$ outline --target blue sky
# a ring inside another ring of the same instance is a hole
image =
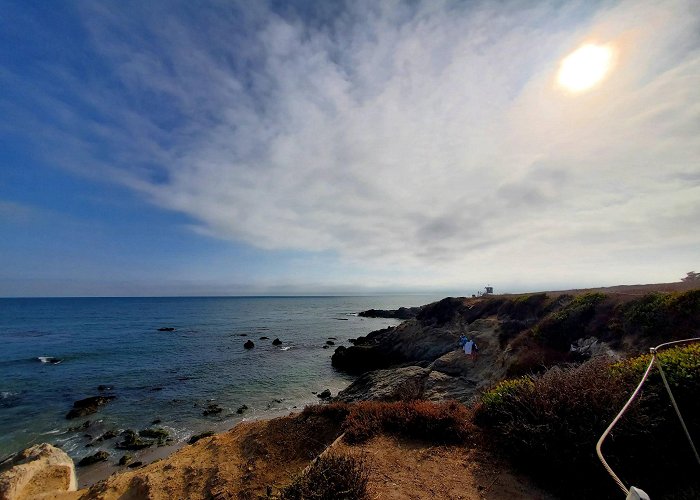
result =
[[[37,2],[4,0],[0,16],[0,296],[345,293],[438,291],[472,293],[488,282],[501,291],[674,281],[698,266],[700,238],[700,19],[692,1],[576,2],[238,2],[221,0],[206,2]],[[616,60],[607,78],[594,89],[574,95],[554,85],[561,58],[589,41],[615,47]]]

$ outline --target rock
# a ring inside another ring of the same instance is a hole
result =
[[[122,466],[126,465],[132,461],[133,460],[133,456],[130,454],[124,454],[120,459],[118,463],[118,465]]]
[[[282,341],[278,338],[276,338],[276,339],[272,341],[272,345],[278,346],[282,344]]]
[[[246,333],[240,333],[239,336],[242,337],[246,337],[249,335]]]
[[[425,380],[422,397],[424,399],[434,401],[443,401],[447,399],[454,399],[466,404],[471,402],[472,398],[476,396],[479,390],[479,384],[474,380],[463,377],[456,376],[452,376],[436,371],[432,371]]]
[[[91,424],[91,422],[92,421],[88,420],[77,426],[70,427],[66,430],[69,432],[78,432],[87,429]]]
[[[331,397],[331,392],[329,389],[325,389],[325,390],[318,394],[317,397],[321,399],[330,399]]]
[[[29,498],[34,498],[39,494],[52,494],[57,495],[63,492],[77,491],[77,483],[74,464],[70,457],[63,451],[49,444],[44,443],[29,448],[15,455],[8,464],[10,468],[0,473],[0,498],[4,500],[11,500]]]
[[[87,398],[74,402],[73,407],[66,415],[66,419],[71,419],[80,417],[95,413],[97,412],[100,407],[115,399],[115,396],[103,396],[101,395]]]
[[[115,438],[118,434],[116,430],[110,430],[100,435],[102,436],[98,437],[98,441],[102,441],[111,439]]]
[[[209,404],[205,410],[203,411],[203,415],[206,416],[217,414],[222,412],[223,410],[224,409],[217,404]]]
[[[215,432],[211,431],[205,431],[205,432],[198,434],[194,435],[188,440],[188,444],[193,444],[197,442],[199,440],[204,438],[213,436]]]
[[[154,387],[150,389],[152,392],[156,392],[164,390],[163,389],[163,387],[159,386],[155,387]]]
[[[326,343],[326,345],[331,346],[335,345],[335,342],[331,340],[327,340]]]
[[[97,387],[97,390],[101,392],[113,390],[113,386],[111,386],[102,384]]]
[[[322,345],[323,349],[327,349],[331,346],[327,345],[323,345],[323,347]]]
[[[252,340],[247,340],[244,345],[244,348],[249,349],[255,348],[253,347],[255,346]]]
[[[337,338],[335,337],[328,337],[328,340],[337,340]]]
[[[248,408],[248,406],[244,404],[239,407],[236,412],[238,414],[243,414]]]
[[[150,447],[155,443],[149,440],[145,440],[141,439],[135,431],[131,430],[127,430],[122,433],[123,440],[115,445],[116,449],[129,450],[138,450]]]
[[[261,338],[260,336],[260,340],[267,340],[270,338],[266,336],[262,336]]]
[[[143,463],[142,461],[137,461],[127,465],[127,467],[132,469],[140,467],[144,464]]]
[[[399,309],[393,310],[380,310],[372,309],[358,313],[358,316],[362,317],[379,318],[392,318],[405,320],[415,318],[423,307],[412,307],[408,308],[404,307],[400,307]]]
[[[162,327],[157,329],[159,330],[157,331],[164,332],[170,332],[175,331],[175,328],[171,327]]]
[[[139,436],[152,439],[161,440],[166,440],[169,436],[169,432],[162,428],[148,428],[150,429],[145,429],[138,432]]]
[[[160,424],[163,421],[159,418],[156,419],[151,422],[152,425]]]
[[[98,462],[107,460],[110,456],[108,452],[104,451],[99,451],[94,454],[85,457],[80,460],[77,465],[83,467],[81,466],[86,466],[91,465]]]
[[[400,368],[371,371],[362,375],[348,387],[337,394],[336,400],[347,402],[366,400],[397,401],[402,400],[422,399],[425,380],[429,376],[430,370],[416,366],[409,366]]]

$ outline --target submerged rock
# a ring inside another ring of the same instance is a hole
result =
[[[203,412],[203,415],[206,416],[217,414],[222,412],[223,410],[224,409],[217,404],[212,403],[207,406]]]
[[[118,449],[129,450],[138,450],[150,447],[155,443],[149,440],[142,440],[139,436],[135,431],[131,430],[127,430],[122,433],[123,439],[121,442],[117,443],[115,447]]]
[[[148,428],[150,429],[145,429],[138,432],[139,436],[152,439],[163,440],[167,439],[169,436],[169,432],[162,428]]]
[[[205,432],[191,436],[189,440],[188,439],[188,444],[193,444],[195,443],[199,440],[204,438],[213,436],[215,432],[211,431],[205,431]]]
[[[98,462],[107,460],[110,456],[108,452],[104,451],[99,451],[94,454],[85,457],[78,462],[78,466],[86,466],[94,464]]]
[[[171,327],[163,327],[156,329],[161,332],[170,332],[175,331],[175,328]]]
[[[97,412],[100,407],[105,405],[116,398],[115,396],[104,396],[100,395],[87,398],[74,402],[73,407],[66,415],[66,419],[71,419],[80,417],[95,413]]]
[[[63,492],[77,491],[77,483],[74,464],[70,457],[63,451],[49,444],[45,443],[29,448],[15,455],[7,464],[11,467],[0,474],[0,498],[5,499],[35,498],[37,492],[48,495],[57,495]]]
[[[247,340],[244,345],[244,348],[249,349],[250,349],[254,348],[255,344],[251,340]]]
[[[262,336],[261,335],[260,340],[267,340],[270,338],[266,336]]]
[[[101,392],[113,390],[113,386],[102,384],[100,385],[98,385],[97,390]]]

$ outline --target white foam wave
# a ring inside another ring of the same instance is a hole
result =
[[[286,351],[290,349],[291,349],[292,346],[288,346],[284,347],[281,347],[280,350],[285,351]]]
[[[37,359],[38,360],[42,363],[57,364],[61,363],[63,361],[61,359],[50,356],[38,356]]]

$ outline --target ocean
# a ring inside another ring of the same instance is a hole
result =
[[[204,430],[225,430],[240,420],[286,414],[319,401],[315,394],[329,388],[334,395],[349,384],[353,378],[332,369],[330,356],[338,345],[350,345],[348,340],[399,322],[395,320],[359,318],[357,312],[371,308],[386,309],[426,304],[442,297],[405,295],[401,296],[294,297],[97,298],[0,299],[0,460],[35,443],[48,442],[61,447],[76,460],[102,449],[114,453],[114,439],[85,447],[106,430],[145,429],[157,421],[178,443]],[[75,400],[102,394],[117,396],[96,414],[72,420],[65,419]],[[224,409],[220,413],[206,416],[202,413],[212,403]],[[248,339],[256,344],[251,350],[242,347]],[[88,428],[69,430],[89,420]],[[283,341],[281,346],[271,345],[275,337]],[[243,405],[249,407],[241,415],[236,412]],[[175,331],[157,331],[168,326]],[[336,344],[324,348],[328,340]]]

